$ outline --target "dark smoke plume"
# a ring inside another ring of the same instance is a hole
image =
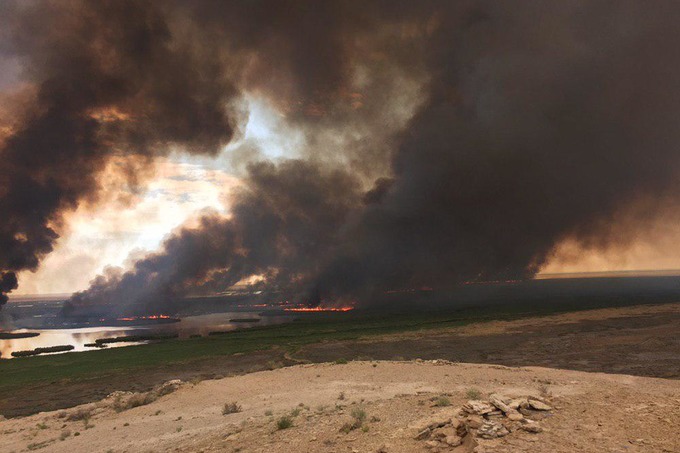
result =
[[[250,166],[247,184],[234,195],[230,219],[214,214],[203,216],[197,226],[184,228],[164,242],[162,250],[137,262],[130,272],[97,277],[86,292],[75,294],[70,301],[72,309],[95,301],[110,306],[113,314],[143,313],[167,308],[190,289],[200,286],[211,286],[216,290],[223,290],[252,275],[265,275],[269,286],[291,293],[297,291],[299,297],[310,297],[304,291],[313,283],[310,279],[310,269],[330,260],[341,237],[339,226],[345,223],[359,204],[360,194],[356,189],[356,180],[344,172],[321,169],[311,164],[298,160],[286,162],[277,167],[270,163],[259,163]]]
[[[97,199],[98,177],[113,157],[122,159],[124,176],[133,183],[138,179],[137,169],[148,164],[153,157],[168,153],[173,146],[195,153],[216,153],[234,134],[235,120],[229,110],[229,102],[235,93],[216,55],[204,46],[197,52],[190,41],[179,41],[174,38],[163,15],[144,2],[127,1],[77,2],[28,2],[3,2],[0,6],[0,56],[17,59],[23,68],[21,79],[31,92],[18,119],[7,127],[7,136],[0,136],[0,158],[3,162],[0,177],[0,208],[3,218],[0,228],[0,269],[5,271],[2,288],[4,293],[14,288],[11,277],[16,271],[37,269],[41,259],[52,250],[65,213],[84,201],[92,202]]]
[[[124,154],[131,148],[150,160],[175,145],[192,152],[212,152],[234,134],[237,118],[224,107],[244,90],[269,99],[307,138],[304,159],[250,165],[241,190],[233,196],[230,216],[208,215],[168,237],[161,250],[136,263],[130,271],[99,277],[88,290],[73,297],[71,305],[103,304],[154,309],[199,288],[221,291],[248,277],[260,276],[262,286],[307,300],[353,298],[367,303],[388,289],[425,286],[442,287],[468,280],[530,278],[545,263],[558,242],[568,237],[591,245],[628,239],[608,236],[609,226],[632,203],[645,199],[653,213],[656,199],[677,199],[680,92],[680,5],[674,2],[602,1],[504,3],[469,0],[460,2],[220,2],[164,3],[160,12],[145,3],[75,3],[76,14],[57,6],[30,15],[21,7],[22,31],[46,27],[59,16],[71,33],[18,33],[9,47],[26,55],[28,72],[39,86],[35,113],[3,145],[3,157],[18,176],[2,184],[1,208],[11,220],[3,229],[0,268],[11,271],[34,267],[52,247],[61,213],[96,193],[96,176],[113,151]],[[415,85],[416,100],[405,107],[397,97],[401,87]]]

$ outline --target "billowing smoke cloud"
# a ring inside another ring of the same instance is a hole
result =
[[[0,6],[1,51],[4,58],[18,60],[23,67],[21,82],[29,85],[21,114],[3,130],[7,133],[0,142],[0,158],[3,164],[0,176],[0,208],[3,218],[0,228],[0,270],[4,270],[2,292],[13,290],[16,271],[36,269],[42,257],[51,251],[57,238],[63,214],[85,200],[96,201],[99,175],[114,156],[122,157],[121,171],[132,184],[136,182],[139,168],[147,165],[154,156],[168,153],[172,146],[198,153],[216,153],[234,134],[235,121],[228,108],[235,91],[225,77],[218,58],[205,47],[195,52],[192,42],[174,39],[163,16],[143,2],[128,1],[80,2],[30,2],[3,2]]]
[[[384,290],[409,286],[448,286],[464,280],[531,277],[563,238],[592,242],[624,240],[607,236],[607,225],[631,202],[677,197],[680,96],[680,6],[670,1],[652,9],[640,2],[525,2],[520,5],[470,0],[463,2],[372,2],[368,5],[349,2],[198,2],[189,6],[166,3],[162,14],[133,2],[145,15],[113,14],[119,4],[88,3],[86,25],[76,16],[73,36],[81,36],[66,54],[77,60],[66,68],[46,51],[59,50],[66,59],[62,33],[18,41],[14,46],[27,50],[40,74],[67,71],[67,78],[89,95],[74,104],[70,90],[42,98],[39,119],[55,109],[61,117],[78,119],[59,127],[73,134],[27,134],[64,142],[43,166],[53,171],[91,154],[69,151],[76,144],[95,142],[93,162],[98,169],[111,150],[143,149],[151,157],[176,144],[195,152],[208,152],[233,134],[235,118],[223,109],[239,89],[269,98],[294,126],[309,136],[302,160],[251,164],[242,190],[233,196],[229,218],[211,214],[169,236],[161,250],[138,262],[130,272],[101,276],[90,289],[74,297],[72,304],[100,303],[144,307],[175,301],[197,287],[221,290],[249,276],[260,275],[264,287],[296,293],[304,300],[351,297],[367,302]],[[36,241],[26,227],[13,227],[5,236],[18,243],[35,243],[31,268],[50,247],[55,237],[48,224],[96,187],[96,171],[87,171],[87,177],[65,184],[86,184],[51,203],[38,224],[46,240]],[[27,155],[21,178],[2,186],[20,192],[23,179],[34,180],[35,153],[20,154],[11,137],[5,145],[7,156]],[[419,97],[406,108],[395,101],[397,80],[417,81]],[[115,106],[112,125],[89,112]],[[41,206],[53,191],[45,190],[29,200]],[[18,213],[36,209],[23,198]],[[42,13],[31,24],[53,16]],[[118,120],[123,115],[144,120]],[[7,271],[22,268],[4,263]]]
[[[166,308],[191,288],[211,286],[218,291],[227,288],[252,275],[264,275],[269,286],[289,293],[297,290],[300,297],[313,297],[303,292],[310,286],[310,269],[331,260],[341,235],[338,226],[345,223],[360,203],[360,194],[356,189],[357,181],[345,172],[323,169],[303,161],[292,160],[276,166],[268,162],[250,165],[248,183],[234,194],[230,218],[226,218],[217,214],[204,215],[196,226],[184,228],[164,242],[163,250],[137,262],[132,271],[98,277],[86,292],[77,294],[71,300],[72,306],[77,307],[93,301],[110,306],[113,313],[146,312]]]

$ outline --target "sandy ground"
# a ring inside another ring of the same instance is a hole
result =
[[[479,440],[478,452],[680,452],[680,381],[654,378],[538,368],[422,361],[398,362],[367,362],[343,364],[309,364],[183,385],[178,390],[147,405],[119,412],[111,409],[111,399],[79,407],[93,412],[89,421],[67,421],[67,416],[80,408],[43,413],[0,422],[0,452],[14,452],[36,450],[62,452],[223,452],[406,452],[429,451],[425,442],[414,439],[414,430],[422,419],[450,412],[467,401],[469,389],[478,389],[484,397],[494,391],[508,396],[547,395],[554,410],[540,414],[541,433],[533,434],[518,430],[500,439]],[[367,414],[364,427],[345,434],[338,430],[351,419],[350,414],[358,406]],[[277,431],[276,420],[292,412],[293,427]],[[224,403],[236,401],[242,408],[242,412],[222,415]],[[434,407],[431,398],[449,394],[451,407]],[[463,446],[451,451],[472,451]]]

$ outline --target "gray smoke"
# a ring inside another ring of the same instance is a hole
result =
[[[35,194],[11,206],[3,194],[0,208],[19,219],[2,234],[11,251],[28,242],[31,253],[1,255],[0,268],[10,271],[34,267],[50,249],[56,234],[50,227],[63,211],[96,192],[96,172],[114,149],[142,149],[150,161],[176,143],[190,152],[210,152],[233,136],[239,119],[224,107],[244,90],[268,98],[307,139],[301,159],[278,163],[252,162],[244,178],[244,188],[233,196],[230,216],[209,215],[170,236],[159,251],[137,262],[130,271],[98,277],[87,291],[73,296],[72,305],[105,304],[120,307],[153,307],[178,300],[195,289],[220,290],[255,274],[264,277],[261,286],[309,300],[353,298],[368,303],[385,289],[450,285],[466,280],[532,277],[560,241],[568,237],[591,244],[629,239],[608,236],[610,223],[631,203],[646,200],[652,213],[657,199],[677,199],[680,92],[680,5],[672,1],[651,5],[639,1],[526,2],[514,4],[470,0],[461,2],[258,2],[132,3],[126,6],[142,13],[117,13],[120,3],[85,3],[68,22],[74,42],[64,46],[63,32],[14,39],[11,50],[24,49],[32,74],[55,74],[37,112],[22,130],[30,146],[10,137],[2,150],[21,175],[2,185],[5,194]],[[104,123],[86,112],[111,105],[141,120]],[[42,9],[25,19],[23,31],[55,19],[63,7],[57,3],[47,15]],[[417,101],[404,108],[397,96],[408,83],[417,83]],[[41,173],[58,175],[65,194],[34,182]],[[33,151],[55,141],[57,151],[42,159]],[[73,159],[90,169],[74,181]],[[51,122],[50,110],[63,124],[57,129],[38,124]],[[23,257],[13,265],[6,256]]]

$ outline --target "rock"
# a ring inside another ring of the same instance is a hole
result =
[[[470,414],[483,415],[495,411],[496,409],[494,406],[484,401],[476,400],[470,400],[463,406],[463,410]]]
[[[388,453],[388,449],[386,445],[384,444],[378,448],[375,452],[376,453]]]
[[[495,394],[492,394],[489,399],[489,402],[494,406],[504,413],[508,413],[511,409],[505,402],[505,400],[508,400],[500,396]]]
[[[516,398],[518,399],[513,399],[507,404],[509,408],[517,410],[523,404],[527,404],[527,399],[523,398]]]
[[[477,432],[477,436],[484,439],[492,439],[507,436],[509,432],[505,426],[500,423],[493,421],[485,421],[482,425]]]
[[[528,405],[532,408],[536,410],[543,411],[548,411],[552,409],[551,406],[550,406],[543,402],[535,399],[529,399],[528,401]]]
[[[507,418],[512,421],[519,421],[524,419],[524,416],[517,411],[515,410],[511,410],[510,412],[506,413]]]
[[[428,427],[419,432],[418,433],[414,438],[416,440],[423,440],[429,438],[431,431]]]
[[[466,424],[468,429],[477,429],[481,427],[484,424],[485,420],[480,416],[474,415],[472,415],[467,418],[467,422]]]
[[[451,423],[451,418],[447,416],[442,415],[432,417],[423,419],[416,422],[409,426],[409,428],[413,428],[415,432],[414,438],[417,440],[423,440],[429,438],[431,431],[438,428],[443,427]]]
[[[483,414],[487,417],[503,416],[503,412],[499,410],[494,410],[494,411]]]
[[[456,433],[459,437],[463,437],[468,433],[467,429],[466,424],[461,421],[461,420],[454,418],[451,423],[451,427],[455,429]]]
[[[452,436],[447,436],[445,439],[445,443],[452,447],[460,446],[463,442],[462,438],[456,435],[450,435]]]
[[[443,439],[449,436],[457,436],[457,430],[454,428],[449,426],[445,426],[447,427],[440,428],[434,431],[432,431],[432,436],[437,439]]]
[[[539,433],[543,431],[542,427],[536,422],[529,420],[524,419],[522,423],[519,428],[527,432],[532,433]]]
[[[178,389],[183,385],[183,381],[178,379],[174,379],[166,382],[160,385],[153,390],[158,396],[163,396],[172,393]]]
[[[434,441],[430,440],[432,441],[427,441],[425,444],[427,448],[437,448],[441,445],[440,444],[438,441]]]

